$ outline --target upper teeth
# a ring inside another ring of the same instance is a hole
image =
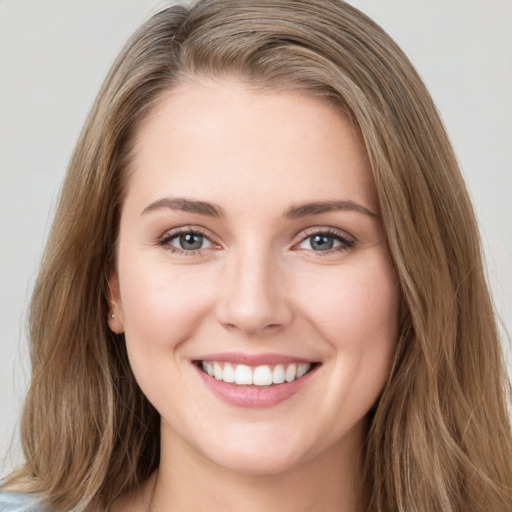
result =
[[[311,363],[303,363],[279,364],[272,367],[268,365],[264,365],[253,367],[241,364],[235,365],[225,362],[202,361],[202,369],[211,376],[218,380],[222,380],[228,383],[234,383],[240,385],[253,385],[264,386],[274,384],[281,384],[285,382],[291,382],[303,376],[311,369]]]

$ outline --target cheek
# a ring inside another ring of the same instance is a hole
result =
[[[315,326],[321,337],[329,344],[332,357],[329,361],[329,382],[318,399],[318,403],[332,411],[333,436],[349,428],[353,419],[362,419],[378,398],[388,377],[395,349],[398,332],[399,291],[395,274],[390,264],[384,259],[379,259],[371,264],[351,267],[340,268],[337,276],[329,281],[317,281],[315,287],[316,292],[309,291],[310,300],[307,307],[310,321]],[[343,417],[339,416],[339,411],[343,411]]]
[[[192,337],[194,331],[199,324],[201,318],[205,315],[212,298],[211,280],[206,279],[202,273],[186,265],[178,269],[173,268],[165,258],[151,258],[143,256],[120,262],[120,281],[125,333],[128,345],[141,345],[141,350],[148,351],[155,349],[175,346]]]
[[[399,295],[396,277],[390,264],[379,259],[366,265],[340,267],[336,273],[330,273],[324,277],[318,275],[311,287],[311,281],[308,287],[298,294],[304,298],[301,308],[315,325],[337,350],[361,352],[366,348],[377,348],[376,345],[394,344],[397,334],[398,322]]]
[[[212,287],[204,286],[208,281],[205,276],[189,267],[183,267],[177,271],[171,267],[167,261],[155,261],[141,256],[124,261],[125,265],[120,261],[119,270],[126,346],[131,367],[136,379],[144,393],[154,405],[169,403],[169,388],[179,388],[186,394],[185,365],[179,364],[184,350],[196,336],[196,332],[210,308]],[[181,400],[175,397],[176,404]]]
[[[319,398],[319,402],[330,408],[333,414],[333,420],[343,431],[349,418],[363,418],[376,401],[389,374],[398,334],[399,293],[396,276],[386,254],[376,254],[362,263],[341,266],[328,277],[316,279],[314,288],[309,287],[309,301],[304,300],[302,308],[319,335],[330,345],[329,374],[330,382]],[[344,410],[345,420],[340,420],[337,413]]]

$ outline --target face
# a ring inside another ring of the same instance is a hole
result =
[[[360,448],[365,416],[376,400],[388,375],[397,335],[398,297],[397,284],[379,217],[367,159],[355,130],[334,108],[300,93],[254,90],[230,81],[183,85],[165,95],[139,129],[121,219],[116,268],[110,273],[111,303],[115,317],[109,320],[113,331],[124,332],[131,366],[141,389],[162,416],[162,449],[172,451],[178,449],[223,467],[245,472],[274,473],[323,457],[327,453],[342,456]]]

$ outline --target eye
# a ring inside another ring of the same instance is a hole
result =
[[[319,232],[317,231],[304,238],[300,243],[295,246],[296,249],[307,250],[311,250],[315,252],[324,252],[345,250],[354,247],[356,241],[338,233],[326,232]]]
[[[204,250],[212,247],[212,243],[206,236],[201,233],[193,231],[182,231],[178,233],[170,234],[161,240],[160,244],[166,246],[174,251],[180,252],[191,252]]]

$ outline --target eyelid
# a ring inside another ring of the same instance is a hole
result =
[[[184,254],[189,256],[201,254],[203,252],[213,249],[217,249],[222,248],[220,244],[214,240],[215,237],[207,230],[199,226],[190,225],[186,225],[170,229],[166,231],[162,235],[157,238],[156,243],[173,253]],[[194,250],[184,250],[171,245],[170,241],[183,234],[193,234],[202,236],[210,242],[211,246],[207,248]]]
[[[333,252],[337,252],[350,249],[356,245],[358,241],[354,236],[345,231],[336,228],[324,226],[313,226],[302,231],[296,236],[292,246],[292,250],[306,250],[308,249],[299,249],[297,246],[312,236],[317,235],[325,235],[332,237],[341,242],[342,245],[325,251],[317,251],[309,250],[319,256],[330,254]]]
[[[295,237],[291,247],[292,250],[301,250],[313,252],[318,256],[327,255],[332,253],[350,249],[354,247],[358,241],[356,237],[341,229],[328,226],[313,226],[303,230]],[[210,231],[200,226],[192,225],[186,225],[166,230],[162,235],[157,238],[156,243],[172,252],[184,254],[189,256],[198,255],[212,249],[221,249],[222,245],[216,241],[216,237],[212,235]],[[190,250],[184,250],[171,245],[169,242],[180,235],[189,233],[200,235],[209,241],[212,246],[204,249]],[[341,242],[341,245],[334,248],[323,251],[317,251],[305,249],[299,249],[297,246],[313,235],[324,235],[332,237]]]

